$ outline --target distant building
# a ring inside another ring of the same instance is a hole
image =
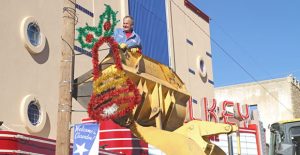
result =
[[[237,102],[244,104],[253,105],[249,107],[259,110],[260,119],[263,123],[264,127],[267,131],[266,136],[267,137],[266,141],[269,142],[269,137],[268,126],[272,123],[282,120],[287,120],[296,118],[300,118],[300,86],[299,81],[292,76],[281,78],[262,81],[249,83],[246,83],[221,87],[215,89],[215,99],[222,101],[227,99],[231,99],[232,101]]]

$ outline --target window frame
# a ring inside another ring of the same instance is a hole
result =
[[[42,29],[40,25],[38,24],[37,19],[31,16],[28,16],[23,19],[20,26],[20,33],[21,39],[24,44],[25,48],[32,54],[38,54],[45,50],[46,44],[46,38],[44,34],[42,33]],[[29,37],[28,32],[28,28],[30,25],[34,25],[38,27],[39,31],[39,44],[35,45],[32,43]]]

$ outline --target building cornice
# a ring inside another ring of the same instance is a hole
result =
[[[300,86],[298,86],[297,85],[297,81],[296,83],[295,77],[293,77],[290,75],[287,77],[280,78],[265,80],[255,82],[243,83],[231,85],[219,87],[214,88],[217,90],[232,88],[240,87],[251,86],[257,85],[260,84],[265,84],[269,83],[280,82],[285,81],[290,82],[296,86],[300,88]],[[299,85],[299,81],[298,80],[298,85]]]

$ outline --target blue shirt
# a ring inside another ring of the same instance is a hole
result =
[[[141,48],[141,40],[139,36],[140,35],[138,35],[133,31],[130,37],[128,38],[126,37],[126,33],[122,30],[124,29],[119,28],[115,30],[113,36],[117,43],[118,41],[119,45],[121,43],[126,43],[129,48],[132,47],[137,47]]]

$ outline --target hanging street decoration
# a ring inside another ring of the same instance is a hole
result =
[[[116,16],[117,12],[114,12],[109,5],[105,5],[106,9],[104,13],[100,16],[100,20],[98,26],[94,27],[87,25],[76,30],[79,32],[77,39],[80,44],[82,48],[92,49],[93,77],[93,92],[90,101],[88,105],[88,109],[89,117],[99,122],[103,120],[119,118],[123,116],[132,111],[135,106],[141,102],[141,96],[136,86],[132,80],[128,78],[122,66],[120,57],[118,44],[112,36],[117,23]],[[110,67],[103,71],[99,70],[98,50],[105,42],[110,46],[110,50],[115,63],[114,67]]]

